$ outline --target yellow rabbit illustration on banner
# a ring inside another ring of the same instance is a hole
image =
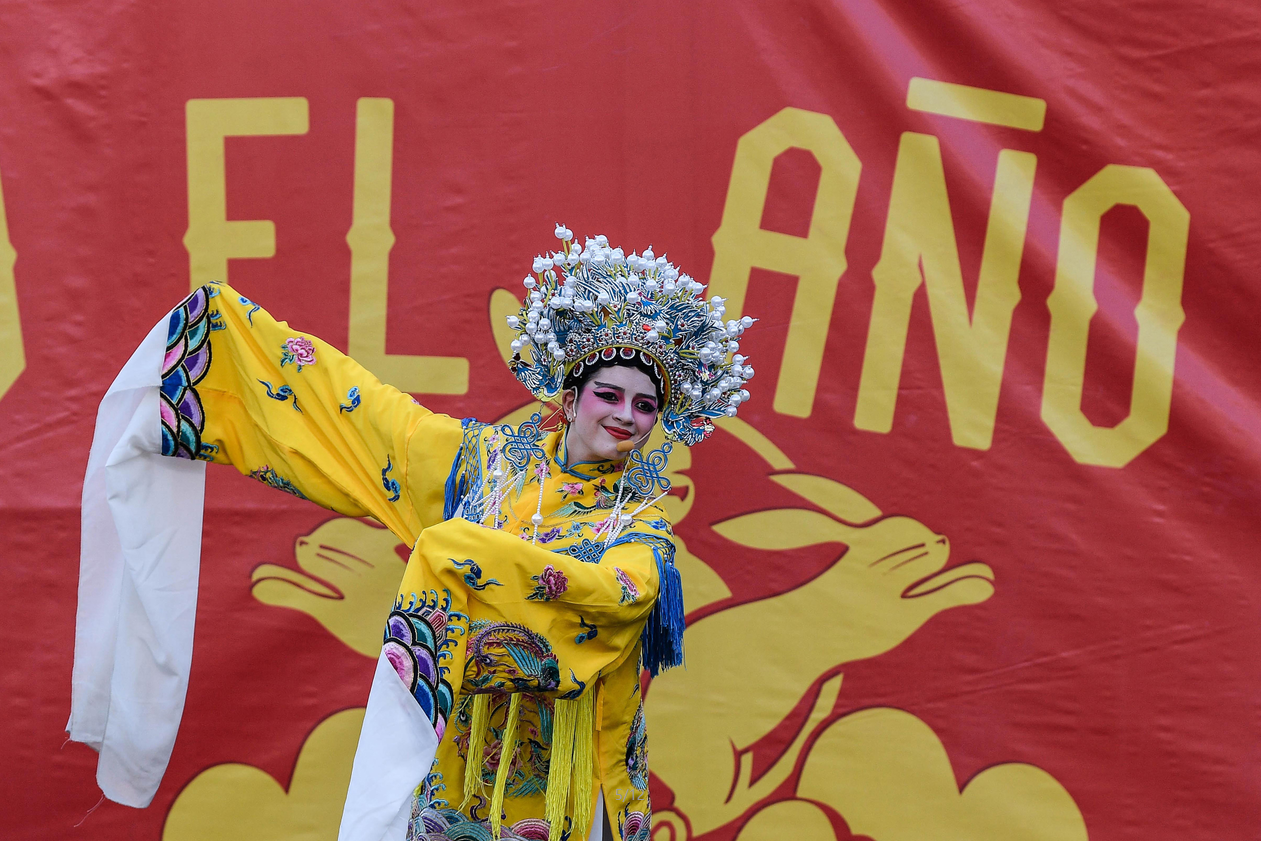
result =
[[[857,712],[820,727],[835,705],[842,683],[841,664],[877,656],[896,647],[940,611],[986,601],[994,592],[992,570],[978,561],[946,568],[950,541],[910,517],[884,515],[855,490],[827,478],[803,473],[780,473],[771,478],[823,510],[783,509],[751,513],[712,526],[726,538],[751,548],[781,550],[824,543],[845,545],[845,551],[823,575],[790,592],[707,615],[689,628],[689,669],[655,679],[646,702],[654,729],[653,769],[675,793],[673,809],[659,813],[656,822],[675,838],[699,836],[754,813],[739,833],[740,841],[782,838],[835,839],[832,825],[814,803],[826,805],[844,818],[852,832],[887,841],[915,841],[919,839],[1024,838],[1051,841],[1085,841],[1086,829],[1072,797],[1052,777],[1034,766],[1014,763],[990,767],[960,791],[942,744],[924,722],[901,710],[876,708]],[[785,753],[755,780],[749,748],[784,720],[818,678],[827,675],[807,720]],[[793,800],[763,803],[792,773],[813,735]],[[754,662],[770,672],[754,693],[739,690],[747,675],[731,663]],[[766,453],[770,445],[751,428],[740,435]],[[811,645],[799,644],[807,624]]]

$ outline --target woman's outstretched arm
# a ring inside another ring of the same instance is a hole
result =
[[[316,336],[290,327],[229,286],[216,284],[201,287],[171,314],[163,370],[161,415],[163,455],[233,464],[240,472],[268,485],[349,516],[369,516],[385,524],[404,542],[413,544],[422,526],[411,497],[410,455],[409,448],[415,439],[419,453],[436,455],[436,461],[448,465],[460,443],[460,422],[424,409],[408,395],[382,382],[359,364]],[[422,485],[445,479],[445,474],[420,481]]]
[[[442,488],[463,434],[459,421],[427,411],[321,340],[290,328],[227,285],[215,284],[198,288],[149,333],[101,401],[83,491],[82,538],[70,736],[99,750],[97,780],[107,797],[140,808],[151,801],[167,766],[182,714],[191,661],[199,575],[205,462],[229,463],[263,483],[350,516],[373,516],[410,545],[424,526],[441,518]]]

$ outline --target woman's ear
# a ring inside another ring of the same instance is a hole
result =
[[[576,415],[577,388],[571,388],[564,391],[562,397],[562,411],[566,422],[572,423]]]

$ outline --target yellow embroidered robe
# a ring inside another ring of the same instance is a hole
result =
[[[620,465],[612,463],[568,465],[561,433],[541,434],[535,425],[495,427],[432,413],[319,339],[292,329],[225,284],[201,287],[171,314],[163,373],[161,416],[164,454],[225,463],[273,487],[349,516],[371,516],[414,549],[385,631],[383,650],[441,737],[434,770],[418,789],[409,838],[490,838],[489,804],[499,777],[504,838],[548,838],[545,801],[554,737],[573,765],[561,775],[573,793],[560,801],[565,823],[550,833],[585,839],[588,828],[571,823],[591,815],[595,793],[602,790],[615,838],[646,841],[650,827],[645,727],[640,691],[642,633],[654,650],[667,634],[657,600],[663,579],[677,582],[669,522],[657,504],[635,500],[620,523],[608,516],[622,492]],[[464,779],[470,741],[482,767]],[[681,601],[674,585],[670,606],[681,634]],[[512,760],[499,776],[505,742]]]

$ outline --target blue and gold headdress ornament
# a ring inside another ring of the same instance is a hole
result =
[[[641,255],[610,247],[605,236],[589,238],[579,247],[570,230],[558,224],[555,231],[563,250],[535,257],[531,273],[523,281],[527,294],[519,315],[507,317],[509,327],[520,332],[512,342],[514,375],[542,402],[557,398],[568,373],[604,361],[639,359],[658,370],[663,390],[662,425],[667,438],[690,446],[708,437],[718,417],[736,415],[739,405],[750,397],[744,386],[755,371],[738,352],[741,335],[755,320],[749,317],[724,321],[724,300],[715,296],[706,301],[701,295],[705,287],[647,248]]]

